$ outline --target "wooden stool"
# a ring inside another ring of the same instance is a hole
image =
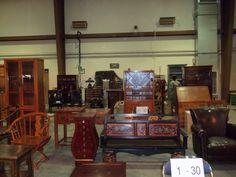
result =
[[[20,145],[0,144],[0,163],[9,163],[11,168],[11,177],[23,177],[23,175],[29,177],[33,177],[34,175],[32,164],[31,156],[31,152],[33,149],[33,147],[29,146]],[[20,166],[22,162],[26,162],[27,166],[27,171],[21,171]],[[2,174],[2,170],[0,173]]]
[[[112,163],[91,163],[81,164],[75,168],[70,177],[126,177],[126,163],[124,162],[116,162]]]

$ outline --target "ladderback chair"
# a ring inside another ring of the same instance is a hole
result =
[[[11,133],[11,143],[13,144],[17,144],[34,146],[34,149],[32,155],[36,152],[39,152],[41,156],[39,160],[38,161],[34,161],[34,164],[35,168],[38,168],[39,163],[44,160],[48,158],[46,154],[44,152],[44,147],[49,141],[51,136],[49,134],[50,117],[45,113],[39,112],[35,112],[33,113],[25,114],[19,117],[12,123],[7,131]]]
[[[197,156],[205,159],[206,160],[236,160],[236,125],[228,122],[228,118],[229,110],[227,107],[207,107],[209,108],[204,108],[190,109],[191,114],[192,118],[193,124],[191,128],[192,132],[193,149]]]

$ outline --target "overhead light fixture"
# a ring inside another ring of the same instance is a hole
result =
[[[175,17],[160,17],[159,22],[160,25],[174,25],[175,23]]]

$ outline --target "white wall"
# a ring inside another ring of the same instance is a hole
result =
[[[138,25],[138,32],[159,31],[194,30],[193,14],[194,10],[194,0],[180,0],[176,1],[164,0],[98,0],[65,0],[65,29],[67,34],[76,34],[77,30],[71,28],[72,21],[85,20],[88,22],[88,28],[80,31],[84,34],[87,33],[104,33],[127,32],[134,32],[133,25]],[[145,38],[93,39],[82,40],[81,46],[82,56],[82,67],[85,68],[85,73],[82,77],[82,83],[85,87],[84,81],[90,77],[94,77],[95,71],[110,70],[109,63],[120,63],[120,68],[114,71],[121,77],[123,77],[123,71],[129,68],[138,70],[151,69],[155,70],[156,74],[167,75],[167,65],[172,64],[183,64],[192,65],[194,57],[194,37],[158,37],[154,36]],[[0,0],[0,36],[19,36],[42,35],[55,34],[54,19],[53,0]],[[39,57],[45,59],[45,68],[49,68],[49,73],[50,89],[56,87],[57,63],[55,39],[47,41],[32,41],[10,42],[1,42],[0,53],[0,58],[23,57]],[[78,74],[78,40],[66,40],[66,74]],[[161,26],[157,24],[160,17],[165,17],[172,16],[176,17],[176,23],[172,26]]]

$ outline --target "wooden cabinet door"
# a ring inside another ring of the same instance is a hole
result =
[[[22,114],[31,112],[40,111],[42,112],[45,111],[44,95],[43,88],[43,68],[44,70],[43,60],[39,59],[4,59],[5,71],[6,94],[6,105],[17,106],[20,108]]]

